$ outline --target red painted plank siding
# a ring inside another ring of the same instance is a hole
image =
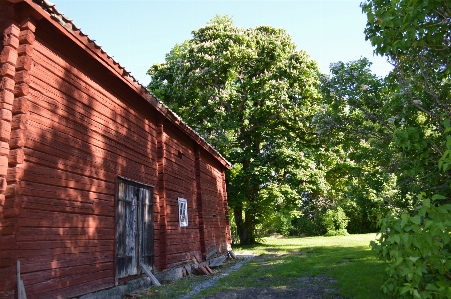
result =
[[[165,170],[166,180],[165,184],[166,190],[166,241],[167,267],[170,268],[184,262],[192,262],[192,258],[196,255],[199,259],[202,255],[199,240],[199,229],[196,217],[198,213],[196,198],[196,185],[195,168],[194,145],[192,141],[184,135],[179,133],[173,126],[167,124],[165,127]],[[180,227],[178,216],[178,197],[187,199],[188,217],[188,227]]]
[[[156,185],[156,140],[155,125],[147,118],[134,111],[94,80],[83,70],[68,63],[38,35],[34,43],[33,66],[30,72],[30,80],[26,140],[24,146],[25,160],[23,164],[24,172],[21,182],[22,212],[18,219],[20,229],[17,241],[18,253],[22,262],[23,279],[29,296],[39,298],[53,294],[58,297],[64,298],[114,285],[115,212],[114,205],[116,176],[120,175],[152,185]],[[103,281],[95,286],[89,281]]]
[[[11,135],[12,106],[14,98],[16,67],[19,54],[19,40],[20,30],[17,23],[12,20],[13,10],[10,4],[1,2],[0,5],[0,33],[2,34],[3,40],[0,46],[0,153],[0,298],[14,298],[15,274],[15,263],[17,258],[16,247],[16,240],[15,236],[18,226],[15,216],[18,207],[18,203],[14,199],[6,198],[7,187],[6,178],[8,171],[9,142]]]
[[[221,251],[226,251],[228,238],[227,239],[228,226],[226,204],[226,194],[224,188],[222,171],[220,165],[204,151],[200,151],[200,176],[202,188],[202,196],[203,218],[205,229],[204,234],[206,250],[207,253],[214,249]]]
[[[16,4],[0,0],[0,31],[5,38],[0,48],[0,298],[13,298],[15,293],[15,262],[21,260],[21,272],[28,298],[68,298],[111,287],[115,282],[115,197],[117,175],[154,187],[154,245],[156,271],[191,262],[194,256],[201,260],[210,249],[226,250],[224,243],[228,242],[224,172],[227,162],[152,96],[130,83],[131,79],[122,74],[122,68],[113,65],[86,39],[67,32],[29,0]],[[186,198],[188,205],[188,227],[180,227],[178,216],[178,197]],[[32,19],[40,14],[39,21]]]

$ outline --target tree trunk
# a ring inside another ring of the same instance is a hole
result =
[[[240,244],[242,245],[253,244],[255,243],[255,239],[253,227],[254,225],[252,219],[251,213],[248,211],[245,212],[245,218],[243,221],[243,211],[242,207],[235,207],[234,210],[235,222],[237,226],[237,232],[240,240]]]
[[[241,246],[242,245],[255,244],[256,240],[254,232],[255,228],[255,216],[253,208],[247,209],[244,212],[244,220],[243,217],[243,207],[241,202],[241,206],[236,206],[234,209],[235,222],[237,226],[237,231]],[[244,118],[242,114],[241,117],[242,125],[240,129],[240,135],[242,138],[240,145],[244,152],[248,151],[245,149],[251,148],[252,157],[257,157],[260,153],[260,139],[257,135],[251,136],[247,130],[249,129],[244,123]],[[244,179],[245,181],[243,184],[245,189],[241,191],[246,194],[245,200],[252,208],[252,204],[258,196],[258,186],[255,186],[255,183],[251,183],[252,176],[247,175]],[[251,159],[247,157],[242,162],[242,172],[247,173],[251,166]]]
[[[246,210],[245,213],[244,228],[248,232],[246,241],[245,242],[241,242],[241,244],[254,244],[256,243],[255,234],[255,225],[254,212],[253,214],[250,210]]]

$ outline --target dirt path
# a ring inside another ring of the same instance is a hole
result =
[[[248,288],[242,288],[215,293],[217,294],[204,297],[204,299],[281,299],[279,298],[290,299],[298,298],[305,299],[346,299],[338,294],[338,290],[331,286],[335,280],[325,276],[300,278],[289,287],[280,288],[272,287],[264,287],[264,286]]]
[[[206,299],[277,299],[281,298],[286,299],[292,299],[296,298],[307,299],[346,299],[339,295],[339,291],[334,285],[335,279],[322,275],[320,276],[312,277],[294,278],[289,285],[282,288],[261,286],[248,288],[237,288],[219,292],[215,294],[204,297]],[[208,280],[193,286],[192,291],[177,299],[190,299],[197,295],[204,290],[216,286],[219,279],[226,276],[240,268],[251,260],[264,263],[264,258],[256,257],[249,255],[245,255],[243,260],[232,266],[223,273],[220,273]],[[266,283],[271,284],[272,280],[277,280],[277,278],[272,278],[264,277]]]
[[[252,256],[244,259],[236,264],[232,266],[226,271],[225,272],[215,276],[210,279],[199,284],[194,286],[190,293],[187,294],[177,299],[189,299],[198,294],[203,290],[206,289],[210,288],[216,285],[217,281],[218,280],[223,277],[227,276],[231,273],[237,270],[252,259],[254,258]]]

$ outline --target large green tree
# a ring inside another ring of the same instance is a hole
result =
[[[433,298],[451,298],[451,247],[450,238],[451,216],[450,162],[451,144],[450,127],[451,109],[451,66],[451,9],[449,1],[441,0],[418,1],[414,0],[373,0],[362,3],[362,8],[367,17],[366,36],[375,47],[375,52],[386,56],[394,65],[393,77],[399,88],[392,98],[402,107],[392,115],[400,116],[395,121],[397,127],[393,135],[393,145],[397,150],[403,161],[407,161],[398,176],[402,178],[410,178],[410,183],[405,180],[418,197],[411,210],[393,211],[380,220],[382,233],[378,241],[372,245],[380,257],[388,262],[388,272],[390,277],[384,286],[384,290],[398,297]]]
[[[317,110],[319,75],[317,66],[304,51],[297,50],[289,35],[284,30],[267,26],[245,29],[235,26],[231,18],[226,16],[216,16],[204,27],[192,32],[192,38],[175,46],[167,56],[165,63],[153,65],[147,73],[152,77],[148,89],[161,99],[235,165],[228,175],[227,186],[229,205],[233,210],[238,236],[242,244],[252,243],[256,240],[255,227],[280,206],[288,207],[301,199],[301,192],[317,188],[321,179],[320,169],[315,161],[312,148],[315,138],[311,124]]]
[[[392,146],[394,133],[402,119],[396,115],[400,105],[393,97],[395,87],[388,83],[386,79],[375,76],[370,69],[371,64],[367,58],[345,63],[341,62],[331,64],[330,75],[323,75],[321,80],[322,108],[315,120],[319,138],[331,149],[341,149],[342,155],[328,172],[335,177],[330,183],[334,188],[337,197],[350,219],[349,231],[354,233],[376,231],[377,215],[383,211],[404,207],[410,203],[400,199],[399,178],[397,174],[403,166],[406,161]]]

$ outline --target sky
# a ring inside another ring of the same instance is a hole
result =
[[[385,76],[391,69],[385,58],[373,55],[373,49],[369,41],[365,41],[364,29],[367,17],[361,13],[360,0],[258,0],[243,0],[239,1],[223,0],[85,0],[50,0],[55,4],[58,11],[74,21],[73,23],[105,50],[111,56],[145,86],[149,83],[151,77],[145,74],[151,65],[164,62],[166,54],[176,45],[192,37],[191,32],[204,26],[216,15],[232,15],[236,27],[251,28],[261,25],[269,25],[286,30],[296,45],[298,50],[304,50],[315,60],[323,73],[329,73],[329,64],[341,61],[346,62],[366,57],[373,62],[372,71],[379,76]]]

